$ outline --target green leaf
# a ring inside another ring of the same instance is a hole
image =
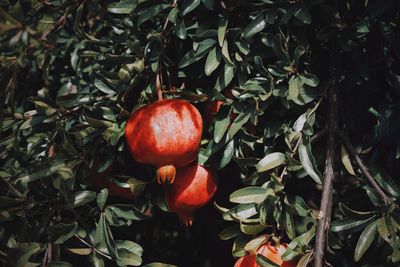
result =
[[[370,216],[372,217],[362,220],[346,219],[335,221],[331,224],[331,231],[345,234],[348,233],[356,232],[362,229],[369,223],[374,220],[375,220],[376,216]]]
[[[395,197],[399,197],[400,195],[400,189],[399,187],[390,175],[385,171],[377,166],[371,166],[370,170],[372,175],[383,189],[390,194]]]
[[[86,256],[91,254],[92,252],[92,248],[67,248],[67,250],[75,254],[82,255]]]
[[[369,218],[372,216],[377,214],[377,212],[375,211],[357,211],[350,208],[343,203],[341,201],[339,204],[339,208],[343,215],[352,219],[359,220],[361,220]]]
[[[307,267],[309,263],[311,260],[313,254],[314,253],[310,252],[302,256],[298,262],[296,267]]]
[[[84,205],[96,199],[96,193],[92,191],[84,190],[86,191],[79,191],[73,194],[72,199],[72,200],[74,207],[76,207]]]
[[[261,232],[266,228],[266,226],[261,224],[257,221],[253,221],[249,222],[245,221],[240,221],[240,228],[242,233],[253,236],[257,235]]]
[[[99,220],[99,221],[96,226],[95,238],[96,244],[102,246],[103,244],[106,245],[108,253],[112,256],[114,257],[118,257],[118,251],[117,251],[114,239],[106,219],[104,215],[104,213],[101,213]]]
[[[97,89],[98,89],[104,93],[106,93],[108,95],[114,95],[117,93],[109,87],[101,80],[96,78],[95,80],[94,78],[94,87],[95,85]]]
[[[351,175],[355,175],[355,173],[353,167],[351,163],[350,157],[344,145],[342,143],[341,148],[341,159],[342,163],[346,169]]]
[[[214,0],[202,0],[202,1],[204,5],[207,9],[212,10],[214,9],[214,4],[215,6]]]
[[[130,178],[127,182],[133,195],[140,195],[144,190],[145,189],[148,182],[143,181],[138,179],[132,178]]]
[[[19,182],[24,185],[25,185],[30,182],[34,181],[38,179],[48,177],[59,170],[60,168],[65,167],[65,163],[57,160],[53,162],[49,168],[45,167],[45,168],[39,171],[30,173],[31,174],[24,175],[18,178],[17,177],[17,182]]]
[[[74,223],[64,224],[66,223],[61,223],[54,225],[48,227],[47,232],[51,235],[53,240],[55,244],[62,244],[69,239],[77,232],[78,228],[78,225],[75,221]]]
[[[256,34],[263,30],[266,27],[267,23],[265,16],[265,11],[261,11],[249,25],[244,29],[243,33],[243,37],[246,39],[248,39],[252,37]]]
[[[115,243],[118,251],[118,255],[117,262],[119,266],[127,266],[125,265],[134,266],[139,266],[142,264],[142,260],[141,256],[143,252],[143,251],[142,247],[138,245],[138,244],[128,240],[116,240]]]
[[[221,91],[226,88],[233,79],[235,74],[235,68],[226,64],[225,63],[223,71],[222,69],[217,79],[215,86],[215,87],[217,91]]]
[[[226,109],[223,105],[218,112],[219,113],[216,118],[214,129],[214,140],[217,144],[218,143],[221,141],[225,134],[227,130],[229,125],[230,125],[231,119],[229,115],[230,109],[226,107]]]
[[[252,107],[251,107],[249,108],[243,112],[239,113],[239,114],[236,118],[232,123],[231,126],[228,131],[228,136],[232,139],[235,135],[250,118],[250,117],[252,113]]]
[[[221,61],[221,55],[215,46],[209,53],[207,57],[204,70],[206,75],[206,76],[210,76],[218,67]]]
[[[250,187],[246,187],[235,191],[229,197],[230,201],[234,203],[261,203],[266,198],[267,194],[267,189],[261,187],[251,186]]]
[[[258,264],[263,267],[280,267],[280,266],[261,254],[257,254],[256,256],[256,260],[257,264]]]
[[[224,150],[222,156],[221,160],[218,166],[219,169],[221,169],[228,165],[232,158],[234,150],[234,140],[230,140],[232,141],[229,141]]]
[[[379,234],[381,238],[393,246],[394,242],[395,233],[393,229],[393,225],[391,223],[391,219],[386,216],[380,218],[376,221],[377,223],[377,229]]]
[[[182,20],[176,23],[176,25],[175,30],[176,34],[180,39],[185,40],[187,36],[187,33],[185,24],[183,20]]]
[[[138,18],[137,23],[137,27],[139,27],[146,21],[154,17],[160,13],[164,10],[171,7],[171,5],[169,4],[158,4],[160,5],[155,5],[147,8],[143,11],[141,13]]]
[[[103,210],[108,197],[108,190],[109,189],[105,188],[104,189],[103,188],[97,196],[97,200],[96,198],[97,204],[100,210]]]
[[[300,77],[300,78],[303,83],[312,87],[315,87],[319,85],[319,78],[315,75],[311,73],[304,73],[298,76]]]
[[[280,152],[275,152],[267,155],[262,159],[259,162],[256,167],[258,172],[264,172],[274,168],[283,164],[286,160],[285,154],[284,154]]]
[[[149,218],[148,216],[144,214],[133,205],[129,204],[114,204],[116,205],[111,205],[106,207],[105,212],[106,217],[108,222],[112,225],[119,226],[127,224],[130,225],[132,220],[144,220]]]
[[[29,260],[31,256],[39,252],[40,251],[40,247],[39,243],[20,243],[22,244],[18,244],[15,248],[12,248],[8,254],[8,261],[12,266],[19,267],[24,267],[25,265]]]
[[[374,240],[377,234],[377,221],[374,221],[367,226],[361,234],[358,241],[355,250],[354,259],[357,263],[360,260],[366,251],[370,246]]]
[[[228,19],[227,18],[223,18],[219,21],[218,30],[218,42],[221,48],[223,46],[225,40],[225,36],[228,23]]]
[[[232,225],[222,230],[219,234],[219,236],[221,240],[227,240],[231,239],[235,237],[241,233],[239,225],[235,224],[236,225]]]
[[[283,220],[282,224],[288,237],[291,239],[295,238],[295,226],[294,222],[293,215],[285,209],[284,208],[282,215],[281,213],[282,222]]]
[[[182,16],[184,16],[195,9],[196,8],[200,5],[201,1],[202,0],[193,0],[191,1],[185,1],[180,8],[180,9]]]
[[[320,184],[322,183],[321,179],[321,175],[315,163],[314,157],[311,151],[311,146],[309,143],[305,145],[301,142],[298,148],[299,155],[300,161],[301,162],[304,169],[307,173],[316,183]]]
[[[135,9],[137,5],[137,1],[135,0],[120,0],[119,2],[115,2],[108,5],[107,9],[110,13],[119,14],[129,14]]]
[[[294,15],[296,18],[305,24],[311,24],[312,20],[311,15],[306,6],[304,5],[302,5]]]
[[[237,219],[238,220],[244,220],[249,218],[257,214],[256,204],[254,203],[249,203],[247,204],[240,204],[230,210],[229,209],[229,213],[232,217]]]

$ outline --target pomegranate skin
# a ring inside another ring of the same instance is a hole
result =
[[[213,172],[196,163],[191,164],[178,169],[176,175],[176,182],[173,184],[164,186],[165,198],[170,211],[177,213],[181,220],[186,226],[190,226],[192,224],[195,211],[209,202],[217,190],[217,177]]]
[[[139,163],[152,165],[158,168],[164,167],[163,171],[168,170],[168,174],[161,176],[158,174],[159,181],[168,182],[173,182],[175,174],[175,169],[193,162],[197,157],[200,146],[203,128],[203,124],[201,116],[197,109],[187,101],[179,99],[168,99],[155,102],[142,107],[135,111],[127,122],[125,130],[125,137],[132,156]]]
[[[260,254],[264,256],[269,259],[269,260],[282,267],[296,267],[297,263],[293,261],[283,261],[281,257],[283,257],[282,256],[286,250],[288,245],[284,243],[280,244],[281,245],[274,246],[269,242],[260,247],[257,252],[257,254]],[[248,254],[238,259],[235,264],[234,267],[259,267],[259,266],[256,262],[256,255],[252,254]]]

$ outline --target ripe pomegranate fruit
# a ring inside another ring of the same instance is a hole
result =
[[[135,111],[127,122],[125,130],[125,137],[132,156],[137,162],[145,164],[153,165],[157,167],[157,181],[160,183],[173,183],[175,178],[176,168],[184,166],[194,161],[197,157],[200,147],[203,125],[201,116],[197,109],[187,101],[178,99],[168,99],[158,101],[144,106]]]
[[[267,243],[263,245],[258,249],[257,254],[260,254],[264,256],[269,259],[269,260],[282,267],[294,267],[298,264],[297,263],[293,261],[283,261],[281,257],[283,257],[282,256],[286,250],[288,245],[286,243],[282,243],[278,245],[274,246],[269,242],[267,242]],[[252,254],[249,254],[245,256],[238,259],[234,266],[235,267],[259,267],[259,266],[256,262],[256,255]]]
[[[193,221],[194,212],[199,208],[203,206],[210,201],[217,189],[217,177],[213,172],[202,166],[196,163],[191,164],[177,169],[176,178],[177,181],[173,184],[164,186],[165,198],[170,211],[177,213],[181,220],[186,226],[190,226]]]
[[[104,189],[102,188],[107,188],[108,190],[109,195],[118,197],[129,200],[133,200],[134,196],[129,188],[123,188],[119,186],[115,183],[107,179],[112,170],[112,165],[109,166],[104,172],[100,173],[97,172],[98,167],[100,163],[100,160],[95,160],[95,161],[87,179],[87,180],[99,190]]]

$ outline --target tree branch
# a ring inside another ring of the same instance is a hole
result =
[[[385,205],[388,205],[392,203],[392,199],[388,197],[370,173],[367,167],[356,152],[350,141],[350,140],[344,133],[344,132],[339,129],[337,129],[337,133],[341,138],[343,142],[343,143],[353,159],[355,160],[358,166],[363,174],[367,179],[369,182],[375,189],[382,199]]]
[[[328,96],[328,132],[327,149],[325,165],[322,195],[319,214],[318,215],[318,222],[314,252],[314,267],[320,267],[324,266],[327,237],[327,232],[329,227],[332,207],[334,172],[335,146],[336,146],[335,137],[335,131],[337,127],[337,115],[338,111],[337,104],[337,56],[336,45],[333,40],[330,55],[330,75],[331,79],[329,83]]]

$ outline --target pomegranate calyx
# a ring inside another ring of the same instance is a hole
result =
[[[176,170],[175,166],[171,165],[164,165],[166,166],[161,166],[157,171],[157,182],[160,184],[166,183],[171,184],[174,182],[176,174]]]

